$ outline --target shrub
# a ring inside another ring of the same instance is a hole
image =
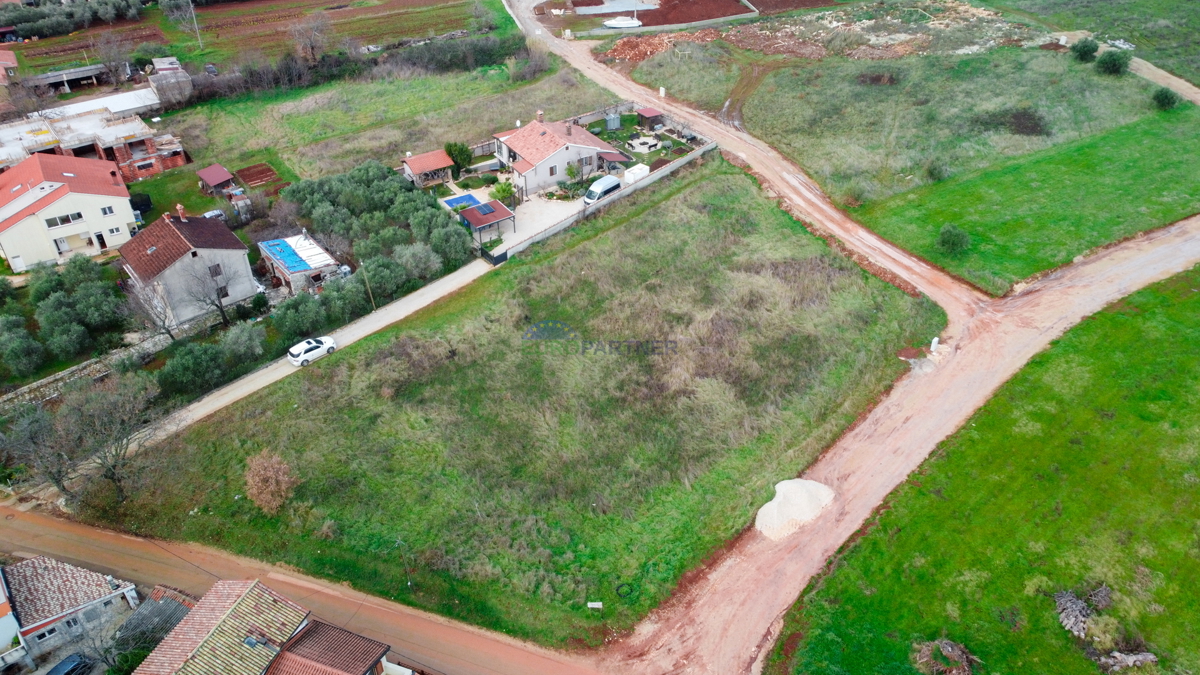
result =
[[[165,394],[202,394],[222,384],[227,378],[223,349],[213,344],[188,343],[182,346],[156,375],[159,386]]]
[[[1096,67],[1099,72],[1110,75],[1121,75],[1126,73],[1132,60],[1132,55],[1130,51],[1115,49],[1111,49],[1100,55],[1096,61]]]
[[[504,203],[508,204],[511,199],[515,196],[515,188],[512,182],[507,182],[498,183],[494,189],[490,191],[489,196],[491,199],[498,200]]]
[[[243,322],[231,326],[221,337],[220,346],[224,353],[227,362],[234,366],[252,362],[260,357],[263,353],[263,346],[266,336],[265,327],[249,322]]]
[[[435,230],[430,239],[430,247],[442,260],[447,269],[457,269],[469,260],[473,254],[471,236],[463,227],[456,225]]]
[[[240,322],[252,319],[256,314],[250,306],[245,304],[238,304],[233,309],[234,319]]]
[[[306,293],[300,293],[277,306],[273,314],[274,324],[281,334],[290,338],[297,338],[306,336],[320,329],[325,324],[325,317],[324,312],[320,304],[313,296]]]
[[[1070,51],[1078,61],[1086,63],[1095,60],[1097,51],[1099,50],[1099,45],[1097,41],[1091,38],[1084,38],[1071,45]]]
[[[88,281],[76,286],[71,285],[67,286],[75,289],[70,297],[80,321],[88,328],[94,330],[111,329],[121,324],[120,310],[122,302],[115,293],[115,287],[112,283],[104,281]]]
[[[86,328],[77,323],[60,323],[48,329],[43,328],[40,333],[48,349],[59,359],[69,359],[89,348],[91,344],[91,340]]]
[[[38,304],[54,293],[65,290],[65,285],[62,278],[54,267],[46,265],[41,265],[33,268],[27,287],[29,291],[29,298],[32,303]]]
[[[467,169],[471,164],[473,157],[470,147],[463,143],[457,142],[447,142],[444,146],[445,153],[450,157],[454,163],[452,170],[454,180],[458,180],[461,171]]]
[[[364,285],[356,279],[349,280],[341,279],[332,279],[325,284],[319,297],[320,302],[329,321],[338,325],[344,324],[367,313],[371,308]]]
[[[940,230],[937,241],[937,247],[946,254],[953,255],[957,255],[964,252],[969,248],[970,240],[968,233],[953,224],[946,224]]]
[[[144,68],[152,63],[152,59],[172,56],[171,49],[165,45],[157,43],[141,43],[135,48],[131,54],[133,65],[140,69]]]
[[[0,306],[16,298],[16,293],[11,281],[6,277],[0,276]]]
[[[1152,96],[1152,100],[1157,108],[1161,110],[1169,110],[1174,108],[1183,102],[1183,98],[1176,92],[1166,87],[1161,87],[1156,90]]]
[[[251,307],[256,313],[261,314],[265,312],[269,307],[269,301],[264,293],[257,293],[251,301]]]
[[[77,255],[70,258],[59,274],[65,290],[74,293],[79,286],[87,282],[100,281],[103,277],[103,267],[86,256]]]
[[[355,276],[362,276],[364,283],[368,285],[377,305],[381,305],[395,298],[406,281],[412,277],[411,273],[399,258],[395,260],[384,257],[376,257],[364,261]],[[421,243],[396,248],[397,252],[414,247],[429,248]]]
[[[21,326],[16,329],[7,329],[0,333],[0,359],[13,375],[17,377],[25,377],[37,371],[44,361],[44,348]],[[20,317],[12,317],[22,321]]]
[[[489,186],[494,185],[498,183],[499,179],[497,175],[488,173],[489,174],[484,174],[480,177],[484,185]]]
[[[300,482],[288,464],[279,456],[264,449],[260,454],[247,459],[247,465],[245,476],[247,497],[252,501],[267,515],[275,515],[279,510],[292,496],[295,488]]]
[[[438,274],[442,268],[443,262],[440,256],[432,250],[430,246],[423,244],[413,244],[413,245],[398,247],[394,253],[394,258],[405,271],[407,276],[413,278],[427,279]]]
[[[114,666],[109,668],[105,671],[105,675],[131,675],[137,668],[148,656],[150,652],[149,650],[134,650],[129,652],[123,653],[116,657]]]

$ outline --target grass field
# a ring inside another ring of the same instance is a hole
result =
[[[487,139],[493,133],[514,127],[516,120],[530,121],[541,108],[550,120],[585,112],[616,102],[612,95],[571,70],[562,69],[531,83],[513,84],[502,67],[468,72],[388,80],[339,82],[279,95],[210,101],[164,117],[159,127],[180,136],[189,152],[200,164],[216,161],[244,166],[250,162],[244,158],[272,148],[303,178],[345,171],[367,159],[375,159],[395,167],[407,151],[420,152],[441,148],[446,141],[476,142]]]
[[[916,673],[909,660],[913,643],[945,636],[964,645],[985,664],[975,672],[1089,674],[1100,672],[1057,621],[1053,593],[1066,589],[1082,594],[1105,582],[1114,592],[1113,609],[1102,612],[1093,632],[1097,649],[1152,650],[1163,663],[1129,673],[1189,673],[1200,668],[1200,541],[1198,537],[1200,468],[1200,357],[1194,347],[1200,335],[1200,270],[1195,269],[1130,296],[1081,324],[1033,360],[889,498],[868,533],[836,558],[831,574],[814,582],[788,617],[769,673]]]
[[[733,58],[733,50],[724,44],[718,43],[686,43],[676,46],[641,63],[630,73],[633,80],[651,87],[665,86],[672,97],[692,103],[708,111],[719,111],[737,82],[739,75],[739,68]]]
[[[324,11],[329,17],[337,39],[352,38],[363,44],[388,44],[407,37],[421,37],[471,27],[473,0],[391,0],[355,2],[333,9],[329,3],[312,0],[273,2],[255,1],[223,3],[196,8],[204,44],[201,50],[194,34],[184,31],[167,19],[157,7],[145,10],[140,21],[119,21],[111,26],[101,23],[69,35],[12,45],[25,72],[38,72],[84,64],[87,58],[84,52],[98,33],[114,30],[123,35],[134,45],[144,42],[167,44],[181,61],[199,66],[209,62],[230,66],[253,54],[274,58],[292,49],[288,27],[314,11]],[[504,35],[516,30],[516,25],[499,0],[481,0],[492,13],[497,26],[493,34]]]
[[[1015,10],[1034,16],[1061,30],[1091,30],[1101,39],[1123,39],[1135,44],[1138,56],[1193,83],[1200,83],[1200,41],[1196,38],[1200,29],[1200,4],[1192,0],[1117,0],[1109,2],[1098,2],[1094,0],[1003,0],[999,2],[985,2],[997,8]]]
[[[1151,85],[1134,76],[1115,78],[1097,74],[1093,68],[1056,53],[1012,48],[967,56],[928,56],[876,61],[830,58],[771,73],[743,106],[746,128],[801,164],[835,198],[849,204],[870,202],[931,182],[994,165],[1009,157],[1031,153],[1112,129],[1153,113]]]
[[[90,515],[135,532],[204,542],[348,583],[366,591],[551,645],[598,644],[610,631],[627,628],[666,597],[681,575],[742,529],[779,479],[794,476],[906,368],[895,350],[926,341],[944,326],[944,315],[931,302],[906,296],[835,254],[764,197],[750,178],[716,157],[636,194],[398,326],[348,348],[218,414],[160,451],[143,455],[144,485],[124,508]],[[280,516],[268,519],[242,498],[244,459],[264,447],[282,453],[305,482]],[[537,321],[565,321],[587,340],[676,340],[675,353],[658,355],[562,354],[555,346],[577,342],[525,342],[522,332]],[[585,601],[604,601],[604,611],[586,610]]]
[[[209,164],[195,161],[190,164],[148,178],[128,185],[131,193],[143,193],[150,196],[154,206],[151,211],[142,215],[146,224],[151,223],[164,212],[174,210],[175,203],[182,204],[189,214],[199,214],[229,205],[228,200],[207,195],[200,191],[197,184],[199,179],[195,173]],[[300,179],[272,149],[265,149],[256,152],[239,154],[240,161],[224,165],[231,172],[262,162],[270,164],[283,182],[296,182]]]
[[[921,188],[853,211],[853,216],[883,236],[995,294],[1003,294],[1015,281],[1068,262],[1090,249],[1200,212],[1200,109],[1190,106],[1164,113],[1158,113],[1106,133],[1011,161],[995,168]],[[937,248],[939,229],[949,222],[968,232],[972,240],[967,252],[951,255]]]

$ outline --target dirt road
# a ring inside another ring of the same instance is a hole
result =
[[[201,595],[219,578],[234,579],[260,578],[278,591],[306,607],[322,619],[389,644],[394,648],[390,660],[436,673],[460,675],[526,675],[533,673],[573,675],[598,675],[597,671],[568,657],[494,633],[488,632],[280,568],[196,545],[157,542],[93,528],[39,514],[22,512],[0,505],[0,549],[26,556],[44,554],[148,586],[164,583]]]

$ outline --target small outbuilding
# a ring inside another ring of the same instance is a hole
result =
[[[234,176],[225,168],[219,164],[214,164],[196,172],[201,182],[201,189],[207,194],[220,194],[224,191],[234,187]]]
[[[654,130],[661,126],[665,126],[664,114],[655,108],[647,107],[635,111],[639,119],[639,125],[650,130]]]
[[[460,220],[469,227],[478,240],[482,242],[482,232],[494,227],[499,235],[504,221],[509,221],[512,225],[515,233],[515,214],[499,200],[494,200],[466,209],[459,213]]]
[[[327,278],[338,273],[340,265],[336,259],[305,233],[291,237],[260,242],[258,245],[268,272],[275,284],[278,279],[278,285],[286,286],[292,294],[321,286]]]
[[[401,170],[406,179],[412,182],[419,188],[425,188],[434,185],[448,182],[451,178],[451,169],[455,163],[443,149],[439,149],[405,158]]]

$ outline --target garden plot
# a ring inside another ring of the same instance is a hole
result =
[[[1032,361],[932,455],[883,505],[858,539],[841,551],[825,577],[815,579],[786,619],[767,674],[912,673],[930,640],[958,644],[981,662],[973,672],[1095,675],[1113,654],[1154,654],[1160,664],[1121,673],[1184,673],[1200,671],[1200,561],[1196,525],[1200,520],[1200,394],[1200,358],[1194,347],[1200,336],[1200,270],[1193,270],[1132,295],[1078,325]],[[1060,621],[1060,608],[1068,625],[1083,635],[1074,637]]]
[[[532,249],[441,304],[335,354],[198,424],[174,442],[144,457],[143,487],[127,503],[102,515],[134,532],[200,541],[329,577],[373,593],[550,645],[595,645],[631,626],[665,598],[683,575],[747,525],[778,481],[792,477],[836,437],[907,367],[894,354],[939,333],[945,317],[930,301],[909,297],[839,256],[763,196],[752,179],[715,156],[619,201],[600,216]],[[302,481],[290,503],[276,517],[266,517],[243,496],[245,460],[265,448],[281,454]]]

